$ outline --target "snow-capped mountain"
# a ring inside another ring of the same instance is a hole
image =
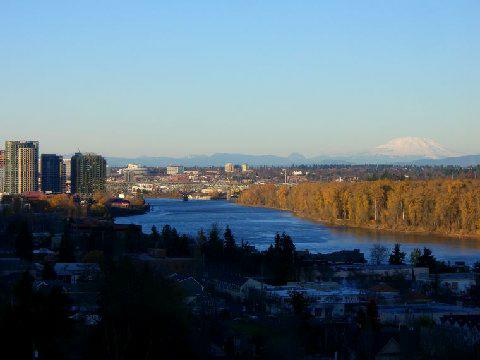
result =
[[[302,154],[294,153],[288,156],[268,155],[258,155],[235,153],[218,153],[210,155],[194,155],[183,157],[147,157],[127,158],[111,157],[107,158],[109,166],[125,166],[129,163],[140,163],[147,166],[165,166],[176,163],[186,166],[222,166],[229,161],[235,164],[247,163],[252,166],[260,166],[264,165],[277,166],[320,164],[397,164],[401,163],[410,164],[453,164],[463,166],[478,163],[476,156],[460,157],[462,155],[446,148],[435,141],[430,139],[414,137],[405,137],[394,139],[383,145],[378,146],[370,151],[348,154],[326,154],[313,157],[306,157]]]
[[[403,157],[412,157],[433,159],[437,159],[458,156],[461,155],[446,148],[434,140],[426,138],[412,137],[403,137],[394,139],[385,144],[376,147],[371,153],[376,156]]]

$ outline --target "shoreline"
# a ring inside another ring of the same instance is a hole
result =
[[[453,240],[457,239],[464,240],[480,241],[480,235],[464,234],[448,234],[437,232],[417,230],[408,230],[392,229],[384,227],[380,227],[371,225],[351,225],[345,222],[333,222],[320,219],[298,212],[287,209],[278,208],[261,205],[251,205],[234,202],[243,207],[261,208],[281,211],[288,212],[298,218],[320,224],[333,229],[360,230],[372,233],[375,233],[396,235],[426,236],[435,236]]]

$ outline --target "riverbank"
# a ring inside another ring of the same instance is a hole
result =
[[[241,194],[237,203],[244,206],[264,207],[273,209],[290,211],[299,217],[329,225],[416,234],[430,234],[455,238],[480,239],[480,182],[476,180],[391,181],[381,180],[382,181],[343,183],[305,183],[294,186],[289,186],[269,184],[252,186]]]
[[[281,211],[265,207],[241,206],[225,200],[215,201],[198,201],[194,200],[185,202],[177,199],[155,199],[147,198],[146,201],[151,204],[151,211],[145,214],[127,217],[116,218],[115,222],[119,224],[135,224],[142,225],[144,233],[149,233],[154,225],[159,229],[168,224],[174,227],[181,233],[196,236],[200,228],[207,232],[214,223],[218,225],[222,232],[228,225],[234,234],[236,241],[250,244],[260,250],[264,250],[268,248],[277,233],[285,232],[292,237],[298,250],[307,250],[313,253],[330,253],[338,251],[358,249],[368,256],[373,244],[381,244],[390,250],[397,243],[401,244],[402,250],[408,254],[415,248],[429,247],[438,259],[454,262],[459,261],[465,261],[471,265],[480,259],[480,241],[464,238],[454,238],[443,236],[401,232],[385,231],[355,227],[348,227],[337,224],[327,226],[316,219],[312,219],[296,216],[290,211]]]
[[[353,225],[345,221],[332,221],[321,219],[317,217],[283,208],[279,208],[260,205],[249,205],[236,202],[237,205],[249,208],[253,208],[268,209],[287,212],[300,219],[310,221],[334,229],[360,230],[365,232],[395,235],[429,236],[441,237],[447,240],[453,240],[458,239],[472,241],[478,241],[480,245],[480,235],[464,234],[459,233],[451,234],[426,230],[419,230],[397,229],[375,225]]]

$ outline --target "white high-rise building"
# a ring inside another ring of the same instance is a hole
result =
[[[71,158],[64,158],[63,161],[65,172],[66,181],[71,179]]]
[[[226,163],[225,166],[225,172],[230,173],[234,172],[234,164],[232,163]]]
[[[6,193],[13,194],[19,194],[30,191],[38,191],[39,163],[39,143],[36,141],[6,141],[5,146],[5,176],[4,189]]]
[[[183,174],[184,172],[184,167],[179,165],[169,165],[171,166],[167,166],[167,175],[174,175]]]

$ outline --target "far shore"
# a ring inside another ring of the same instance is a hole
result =
[[[303,213],[293,211],[289,209],[285,209],[270,207],[262,205],[253,205],[243,204],[239,202],[235,202],[240,206],[256,208],[262,208],[275,210],[288,212],[299,218],[324,225],[328,227],[340,229],[359,230],[376,233],[408,235],[431,236],[441,237],[447,239],[456,240],[454,239],[471,240],[480,240],[480,235],[464,234],[459,233],[455,234],[448,234],[440,232],[434,232],[426,230],[425,231],[417,230],[397,229],[393,229],[376,225],[366,225],[362,226],[358,225],[352,225],[344,221],[333,222],[313,217]]]

